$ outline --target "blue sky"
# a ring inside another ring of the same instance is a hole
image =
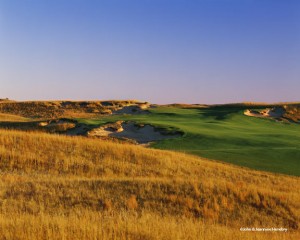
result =
[[[158,103],[184,102],[189,103],[221,103],[251,101],[277,102],[282,101],[300,101],[300,1],[292,0],[134,0],[0,0],[0,98],[7,97],[18,100],[47,99],[138,99]]]

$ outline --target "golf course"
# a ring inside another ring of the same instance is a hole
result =
[[[0,240],[267,240],[300,240],[300,40],[300,1],[249,0],[77,0],[0,0],[0,229]]]
[[[98,239],[145,240],[202,239],[211,240],[222,239],[265,240],[299,239],[300,194],[299,190],[300,128],[299,103],[277,104],[230,104],[216,105],[182,104],[159,105],[137,100],[79,101],[62,100],[52,101],[15,101],[7,99],[0,101],[0,164],[2,193],[0,197],[0,239]],[[246,232],[239,230],[248,226],[259,228],[274,226],[275,232]]]
[[[300,176],[300,169],[299,165],[300,153],[300,125],[296,123],[276,121],[272,119],[265,119],[245,116],[243,113],[247,106],[237,106],[223,105],[212,107],[186,108],[175,106],[159,106],[149,109],[149,114],[129,114],[104,116],[97,119],[78,119],[79,122],[91,125],[102,125],[109,122],[115,122],[121,120],[153,125],[154,126],[169,129],[175,129],[184,133],[181,137],[154,142],[149,146],[153,148],[173,150],[196,155],[210,159],[222,161],[254,169],[286,174],[291,175]],[[253,109],[258,108],[253,105]]]

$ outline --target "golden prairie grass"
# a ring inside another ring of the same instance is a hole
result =
[[[125,100],[123,101],[113,100],[111,101],[23,101],[19,102],[11,101],[0,101],[0,112],[6,114],[17,115],[30,118],[43,118],[41,119],[68,117],[72,118],[73,117],[93,117],[98,116],[102,114],[107,114],[118,109],[119,107],[123,107],[132,104],[140,104],[141,102],[134,100]]]
[[[295,122],[299,122],[300,120],[300,104],[296,105],[285,105],[284,107],[286,111],[284,114],[284,117],[290,120]]]
[[[211,240],[224,239],[247,240],[265,239],[276,240],[282,240],[299,239],[297,233],[266,233],[256,232],[258,233],[235,231],[225,226],[214,224],[209,224],[186,217],[176,218],[168,216],[162,216],[147,212],[140,215],[130,212],[120,212],[116,214],[107,214],[99,212],[94,212],[85,210],[83,211],[74,210],[72,214],[68,215],[56,215],[40,214],[36,216],[29,214],[23,214],[10,216],[6,215],[0,215],[0,239],[63,239],[67,240],[80,239],[122,239],[126,240],[131,239],[146,240],[163,239],[167,240],[180,239],[202,239]]]
[[[56,123],[47,125],[43,130],[46,130],[47,132],[54,133],[66,132],[68,130],[76,127],[76,124],[72,122],[64,122],[60,123]]]
[[[251,106],[251,105],[255,106],[256,105],[286,105],[284,104],[289,105],[299,105],[300,103],[300,102],[278,102],[274,103],[260,102],[243,102],[242,104]]]
[[[53,135],[43,133],[0,130],[0,239],[7,239],[213,239],[299,239],[299,227],[300,205],[299,178],[251,170],[179,153],[143,148],[143,147],[84,138]],[[240,232],[240,227],[288,227],[288,233],[276,233]]]
[[[9,114],[0,113],[0,121],[3,122],[9,122],[11,121],[16,122],[20,122],[29,121],[29,119],[17,115]]]

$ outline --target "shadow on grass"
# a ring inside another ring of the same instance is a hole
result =
[[[229,118],[230,116],[231,115],[237,113],[246,109],[246,107],[234,107],[236,108],[230,107],[223,108],[219,107],[212,107],[214,108],[202,109],[200,113],[203,117],[209,118],[213,118],[216,120],[225,120]]]

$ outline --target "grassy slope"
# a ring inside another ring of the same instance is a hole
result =
[[[147,115],[113,116],[106,117],[96,120],[80,120],[83,122],[91,124],[101,124],[110,121],[114,121],[122,119],[129,120],[133,120],[156,125],[174,127],[182,130],[186,133],[184,137],[176,139],[165,140],[154,144],[153,147],[163,149],[177,150],[186,152],[213,159],[220,160],[260,170],[264,170],[300,176],[300,169],[299,165],[300,153],[300,126],[296,124],[281,123],[266,119],[260,119],[248,117],[243,115],[244,106],[238,107],[221,107],[197,109],[188,109],[169,107],[159,107],[151,110],[152,113]]]
[[[299,228],[300,205],[299,178],[255,171],[202,159],[195,156],[134,146],[78,137],[57,136],[43,133],[27,133],[15,131],[0,130],[0,239],[159,239],[250,239],[299,239],[299,232],[294,231]],[[288,227],[289,233],[269,233],[240,232],[239,227]]]
[[[0,113],[0,122],[25,122],[31,120],[29,119],[21,116],[10,114],[8,114]]]

